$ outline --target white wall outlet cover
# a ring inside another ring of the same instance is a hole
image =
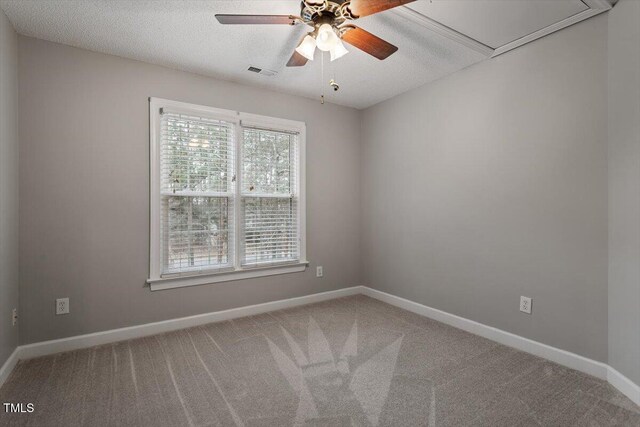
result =
[[[316,277],[323,277],[323,267],[321,266],[317,266],[316,269]]]
[[[520,311],[529,314],[531,314],[532,310],[532,299],[528,297],[522,296],[520,298]]]
[[[15,307],[12,311],[12,324],[14,327],[17,323],[18,317],[17,309]]]
[[[70,312],[69,303],[69,298],[59,298],[61,299],[56,299],[56,315],[68,314]]]

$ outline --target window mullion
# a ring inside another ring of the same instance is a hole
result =
[[[244,250],[242,243],[244,238],[243,225],[241,191],[242,169],[242,140],[243,134],[241,123],[236,123],[235,141],[234,142],[235,180],[234,215],[234,237],[235,241],[234,248],[234,269],[241,269],[241,265],[242,253]]]

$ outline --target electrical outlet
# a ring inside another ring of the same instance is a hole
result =
[[[317,266],[316,269],[316,277],[320,278],[323,277],[323,267],[321,266]]]
[[[522,296],[520,298],[520,311],[529,314],[531,314],[532,310],[532,299],[528,297]]]
[[[12,326],[14,326],[16,325],[18,320],[18,315],[17,310],[15,307],[12,311]]]
[[[69,298],[61,298],[56,300],[56,315],[68,314],[70,312],[69,305]]]

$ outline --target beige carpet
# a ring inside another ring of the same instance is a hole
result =
[[[640,409],[603,381],[363,296],[356,296],[179,331],[20,362],[0,392],[0,402],[34,403],[36,411],[30,414],[0,414],[0,425],[74,426],[79,425],[207,426],[211,425],[278,426],[301,425],[324,426],[459,426],[463,425],[512,426],[578,426],[640,425]]]

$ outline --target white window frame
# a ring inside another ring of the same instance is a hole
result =
[[[304,271],[308,264],[306,257],[306,199],[305,164],[306,124],[302,122],[228,110],[151,97],[149,101],[150,141],[150,228],[149,277],[147,281],[152,291],[246,279]],[[162,276],[161,219],[160,128],[160,112],[163,107],[175,112],[194,115],[200,115],[234,123],[236,128],[235,155],[236,182],[234,204],[235,225],[234,264],[233,269],[215,272],[181,273]],[[298,133],[298,176],[296,182],[299,207],[298,211],[299,261],[291,263],[285,263],[256,267],[241,267],[240,263],[241,215],[241,166],[242,126]]]

